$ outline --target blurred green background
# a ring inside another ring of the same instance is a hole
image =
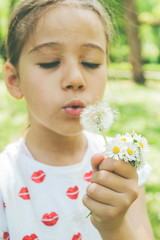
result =
[[[107,134],[113,136],[118,133],[130,132],[133,130],[147,138],[150,146],[150,150],[148,154],[148,161],[151,165],[153,170],[146,184],[146,198],[148,211],[156,240],[160,240],[160,150],[160,0],[122,0],[118,1],[110,0],[107,6],[110,8],[111,17],[114,23],[115,31],[113,35],[113,41],[110,47],[110,62],[108,68],[108,81],[106,89],[106,93],[112,107],[117,110],[120,114]],[[27,112],[25,106],[24,100],[17,101],[8,94],[5,88],[3,78],[3,73],[4,63],[6,59],[5,46],[6,33],[9,15],[17,0],[0,0],[0,152],[10,142],[15,140],[23,134],[27,123]]]

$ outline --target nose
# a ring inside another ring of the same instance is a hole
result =
[[[84,90],[86,86],[86,82],[84,76],[82,72],[81,66],[78,65],[80,64],[70,64],[70,66],[69,67],[69,63],[67,67],[66,65],[66,71],[65,71],[62,83],[62,86],[63,90],[72,89],[74,91],[80,90]]]

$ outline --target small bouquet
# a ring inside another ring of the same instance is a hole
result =
[[[117,134],[115,138],[112,138],[108,140],[107,139],[104,132],[108,130],[112,124],[114,119],[114,114],[107,102],[102,102],[100,103],[95,105],[91,105],[85,108],[82,113],[81,116],[81,123],[84,128],[85,129],[96,133],[100,133],[104,138],[106,146],[105,152],[105,157],[112,157],[116,160],[122,159],[126,162],[129,162],[135,169],[139,169],[144,165],[146,160],[145,157],[145,153],[148,149],[148,144],[146,138],[142,137],[141,135],[137,135],[135,132],[131,133],[132,134],[127,133],[124,135]],[[86,218],[88,218],[92,213],[91,211]]]
[[[105,132],[109,129],[113,122],[114,118],[114,114],[113,112],[106,101],[103,101],[98,104],[89,106],[84,109],[81,115],[81,123],[84,128],[85,129],[96,133],[100,133],[104,138],[106,146],[105,152],[105,157],[112,157],[116,160],[122,159],[126,162],[128,162],[132,164],[136,169],[140,169],[145,163],[145,153],[148,149],[148,144],[146,138],[142,137],[141,135],[137,135],[135,132],[131,133],[132,134],[127,133],[124,135],[117,134],[115,138],[109,139],[107,142],[107,139],[104,132]]]

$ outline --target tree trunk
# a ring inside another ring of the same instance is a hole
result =
[[[124,0],[124,13],[125,17],[126,29],[128,41],[130,48],[130,61],[132,65],[132,69],[133,77],[134,81],[139,84],[143,84],[145,83],[145,79],[142,65],[141,50],[141,42],[139,36],[139,27],[138,16],[137,16],[135,0]]]

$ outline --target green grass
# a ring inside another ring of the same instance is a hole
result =
[[[132,69],[132,67],[130,63],[128,62],[121,62],[119,63],[110,63],[109,65],[109,69],[116,70],[120,70],[127,71]],[[156,64],[152,63],[154,64],[144,64],[143,67],[144,71],[153,71],[157,72],[160,71],[160,64]]]
[[[133,130],[147,138],[150,146],[150,151],[148,154],[148,161],[152,166],[153,170],[146,184],[146,198],[149,215],[154,232],[156,240],[160,240],[160,176],[159,172],[160,164],[160,119],[160,81],[147,81],[147,86],[140,86],[135,84],[130,80],[115,80],[113,81],[109,80],[106,90],[106,94],[110,101],[112,107],[120,113],[110,130],[107,134],[110,136],[114,136],[118,133],[123,133],[130,132]],[[0,151],[2,151],[5,145],[19,137],[27,122],[27,116],[24,101],[19,101],[15,100],[7,94],[4,85],[2,81],[0,81]]]

